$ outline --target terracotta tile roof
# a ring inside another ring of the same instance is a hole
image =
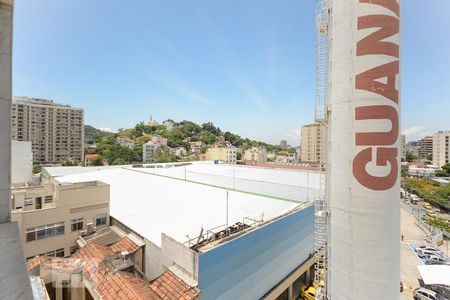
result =
[[[140,247],[127,237],[123,237],[121,240],[110,246],[111,250],[115,253],[121,252],[125,251],[129,253],[133,253],[137,251]]]
[[[170,271],[166,271],[164,274],[151,283],[150,287],[156,292],[161,299],[176,299],[187,300],[194,299],[197,293],[197,289],[189,286],[185,282]]]
[[[93,243],[88,244],[82,248],[70,258],[65,258],[43,257],[38,256],[27,262],[30,271],[40,264],[43,267],[72,272],[78,268],[82,270],[85,280],[89,280],[102,299],[107,300],[170,300],[174,299],[189,300],[194,298],[198,291],[196,288],[192,288],[170,271],[166,272],[150,284],[146,284],[142,279],[130,273],[111,270],[104,262],[106,258],[113,256],[115,252],[113,248],[119,251],[126,249],[132,250],[139,247],[128,238],[124,238],[113,246],[109,247]]]

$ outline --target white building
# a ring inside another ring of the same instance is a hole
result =
[[[174,129],[174,127],[175,123],[171,120],[167,120],[163,122],[163,124],[169,132],[170,131]]]
[[[178,147],[176,148],[170,148],[170,152],[176,156],[181,157],[181,156],[185,156],[187,153],[187,152],[186,148],[182,147]]]
[[[433,136],[433,165],[440,167],[450,162],[450,131],[442,131],[435,133]]]
[[[150,163],[154,162],[154,156],[159,147],[153,142],[152,141],[148,141],[147,143],[143,145],[143,162],[146,163]]]
[[[122,136],[118,136],[116,140],[117,144],[118,144],[123,147],[130,148],[128,149],[133,149],[135,145],[134,141],[129,138],[130,137]]]
[[[11,169],[12,173],[11,176],[11,180],[12,184],[22,184],[31,182],[33,178],[33,164],[32,143],[28,141],[29,142],[14,141],[13,139],[12,144],[12,161]]]
[[[112,224],[145,238],[143,266],[145,279],[153,280],[168,269],[177,274],[182,274],[184,279],[200,289],[204,300],[215,299],[275,299],[289,290],[295,295],[299,294],[302,285],[310,283],[314,259],[310,257],[314,250],[314,206],[303,202],[314,192],[306,193],[305,186],[321,180],[307,180],[308,175],[313,176],[318,174],[295,171],[216,165],[209,163],[195,163],[190,165],[137,169],[118,168],[90,172],[72,175],[54,179],[60,182],[80,182],[100,180],[111,185],[110,215]],[[292,185],[290,189],[286,189],[286,184]]]
[[[156,144],[159,148],[166,148],[168,144],[167,143],[167,139],[159,135],[154,135],[153,137],[152,135],[151,141]]]
[[[406,136],[405,134],[401,134],[400,136],[401,150],[401,158],[405,159],[406,155]]]
[[[245,150],[244,155],[244,160],[249,161],[257,162],[259,163],[263,163],[267,162],[267,150],[263,147],[253,147],[250,149]]]

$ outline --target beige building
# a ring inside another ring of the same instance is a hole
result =
[[[197,141],[195,142],[189,142],[190,146],[190,151],[194,153],[201,153],[202,148],[206,145],[201,141]]]
[[[253,147],[244,151],[244,160],[247,161],[252,161],[254,162],[263,163],[267,162],[267,150],[263,147]]]
[[[441,131],[439,132],[434,134],[433,137],[433,165],[440,167],[441,167],[447,163],[450,163],[450,131]]]
[[[301,133],[301,160],[304,162],[318,163],[326,158],[326,145],[327,141],[326,136],[326,127],[322,123],[318,122],[313,123],[308,125],[302,126]]]
[[[72,184],[56,184],[50,183],[38,186],[26,186],[13,188],[12,195],[12,221],[18,221],[25,257],[29,258],[39,255],[66,257],[76,251],[76,240],[81,235],[90,234],[109,224],[109,208],[110,188],[107,184],[97,181]]]
[[[120,145],[121,147],[125,147],[130,149],[134,149],[135,145],[134,141],[128,137],[124,136],[120,136],[116,138],[116,143]]]
[[[429,154],[433,154],[433,136],[426,136],[418,141],[418,159],[420,159],[425,160]]]
[[[221,148],[215,147],[213,148],[208,148],[204,158],[206,159],[204,160],[217,160],[226,162],[231,164],[235,164],[237,159],[237,151],[236,147]]]
[[[403,158],[403,160],[406,156],[406,135],[402,134],[400,135],[401,149],[401,158]]]
[[[73,108],[67,105],[57,104],[50,100],[38,99],[23,97],[14,97],[12,108],[11,123],[12,139],[19,141],[32,141],[32,146],[34,163],[60,163],[66,160],[77,161],[82,161],[84,156],[84,113],[83,109],[77,108]]]

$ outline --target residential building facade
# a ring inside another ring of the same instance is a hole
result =
[[[428,155],[433,154],[433,136],[426,136],[418,141],[418,159],[425,160],[426,160]]]
[[[262,147],[253,147],[244,151],[244,160],[246,161],[250,161],[259,163],[263,163],[267,162],[267,156],[268,156],[266,148]]]
[[[30,183],[33,179],[33,167],[32,142],[12,141],[11,147],[12,145],[11,170],[11,183],[14,185],[19,184]]]
[[[401,149],[401,158],[403,158],[403,160],[406,156],[406,135],[402,134],[400,135]]]
[[[190,151],[194,153],[201,153],[202,148],[206,145],[201,141],[196,141],[194,142],[189,142],[190,146]]]
[[[232,147],[222,148],[215,147],[213,148],[208,148],[206,153],[205,156],[205,160],[217,160],[226,162],[232,164],[236,164],[237,156],[237,151],[236,147]]]
[[[171,131],[174,129],[175,123],[171,120],[167,120],[163,122],[163,124],[166,128],[166,130]]]
[[[76,250],[76,240],[81,235],[91,233],[100,228],[109,224],[109,204],[110,190],[109,185],[98,181],[72,184],[52,183],[36,186],[26,186],[14,188],[12,192],[12,221],[18,221],[25,257],[29,258],[39,255],[62,257],[67,257]]]
[[[135,146],[135,142],[131,139],[128,137],[124,136],[120,136],[116,138],[116,143],[123,147],[130,148],[128,149],[133,149]]]
[[[167,148],[168,144],[168,140],[165,138],[159,135],[154,135],[153,137],[152,135],[151,141],[156,144],[159,148]]]
[[[441,167],[447,163],[450,163],[450,131],[442,131],[435,133],[433,136],[433,165],[440,167]]]
[[[58,104],[50,100],[21,97],[14,97],[12,106],[11,127],[12,140],[21,141],[32,141],[32,146],[34,163],[61,163],[67,160],[76,161],[82,161],[84,156],[84,112],[82,108],[74,108],[67,105]]]
[[[143,145],[143,162],[146,163],[153,163],[154,161],[154,156],[157,150],[158,150],[158,146],[153,142],[152,141],[148,141],[147,143]]]
[[[318,163],[326,158],[326,127],[320,122],[315,122],[308,125],[302,126],[301,133],[301,159],[303,162]]]

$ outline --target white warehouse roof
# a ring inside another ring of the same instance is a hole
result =
[[[161,233],[165,233],[181,243],[198,236],[202,228],[206,230],[227,224],[226,216],[227,198],[227,189],[202,183],[196,183],[174,178],[167,178],[168,174],[158,175],[147,173],[142,169],[118,168],[113,168],[69,175],[55,178],[60,182],[82,182],[96,180],[110,184],[110,215],[160,247]],[[231,225],[237,222],[243,222],[243,218],[248,217],[259,220],[269,220],[288,212],[300,205],[300,201],[289,201],[277,199],[273,197],[237,191],[228,191],[228,224]],[[293,175],[283,170],[271,170],[272,174],[263,173],[280,181],[284,174]],[[222,166],[209,165],[210,168],[221,168]]]

